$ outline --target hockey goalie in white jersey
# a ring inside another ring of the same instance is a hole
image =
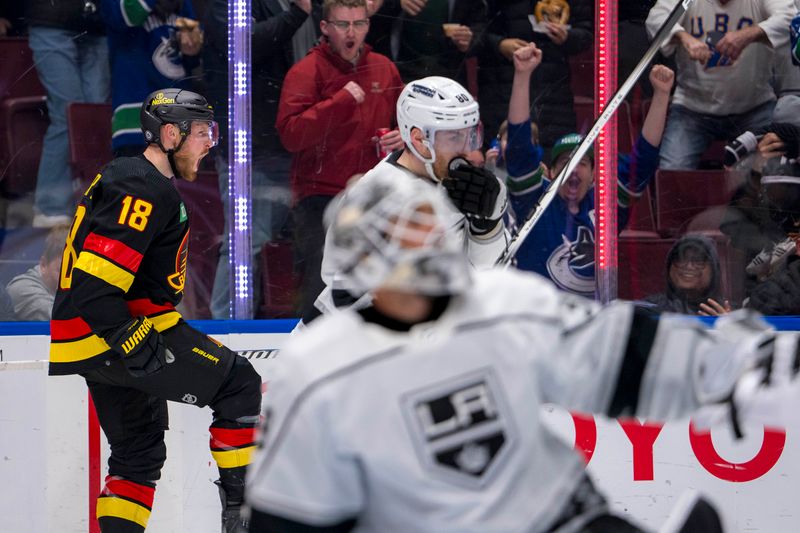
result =
[[[797,338],[768,331],[757,318],[731,315],[720,319],[716,330],[708,330],[689,318],[644,316],[627,302],[601,308],[593,302],[560,292],[542,277],[510,270],[475,271],[468,266],[459,241],[443,222],[449,208],[440,190],[417,181],[376,178],[351,191],[329,216],[333,258],[349,291],[373,293],[372,306],[359,310],[349,309],[325,315],[288,341],[269,379],[262,446],[249,473],[247,493],[251,531],[493,532],[634,532],[642,530],[624,519],[610,514],[604,500],[588,480],[581,458],[539,420],[539,406],[546,402],[595,413],[636,415],[656,419],[684,415],[700,406],[727,402],[745,368],[776,355],[795,356]],[[681,531],[719,532],[719,519],[709,505],[697,505]]]

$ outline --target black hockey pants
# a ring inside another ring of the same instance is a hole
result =
[[[84,374],[97,411],[100,424],[110,444],[109,474],[97,503],[97,517],[103,533],[144,532],[152,508],[155,486],[166,458],[164,432],[168,427],[167,400],[212,408],[213,420],[209,430],[211,453],[217,464],[220,476],[219,485],[224,492],[227,508],[238,508],[243,500],[245,470],[255,446],[254,431],[259,416],[261,397],[261,379],[248,361],[185,323],[181,322],[162,334],[175,359],[161,371],[146,377],[132,377],[119,360]]]

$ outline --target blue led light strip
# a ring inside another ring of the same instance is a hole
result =
[[[251,224],[252,218],[250,197],[252,140],[251,129],[251,37],[252,24],[250,0],[230,0],[228,7],[228,61],[229,83],[228,117],[229,123],[229,201],[228,210],[230,251],[229,256],[231,296],[231,319],[249,319],[253,317],[253,286],[251,258]]]

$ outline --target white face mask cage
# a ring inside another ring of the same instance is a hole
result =
[[[455,233],[447,229],[447,201],[440,190],[420,180],[400,184],[381,179],[369,180],[348,190],[333,214],[329,238],[333,238],[331,251],[341,286],[357,296],[381,287],[434,296],[459,293],[469,284],[469,269],[462,243]]]

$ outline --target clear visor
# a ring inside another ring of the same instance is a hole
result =
[[[471,127],[453,130],[440,130],[435,132],[434,139],[434,149],[438,152],[452,154],[466,154],[481,149],[483,142],[483,128],[481,124]]]
[[[192,125],[191,135],[201,139],[206,140],[206,138],[212,147],[216,147],[220,139],[219,131],[220,131],[218,123],[215,121],[202,122],[196,121]]]
[[[214,147],[219,143],[220,137],[220,130],[218,122],[214,121],[210,121],[208,129],[208,133],[209,141],[211,142],[211,146]]]

